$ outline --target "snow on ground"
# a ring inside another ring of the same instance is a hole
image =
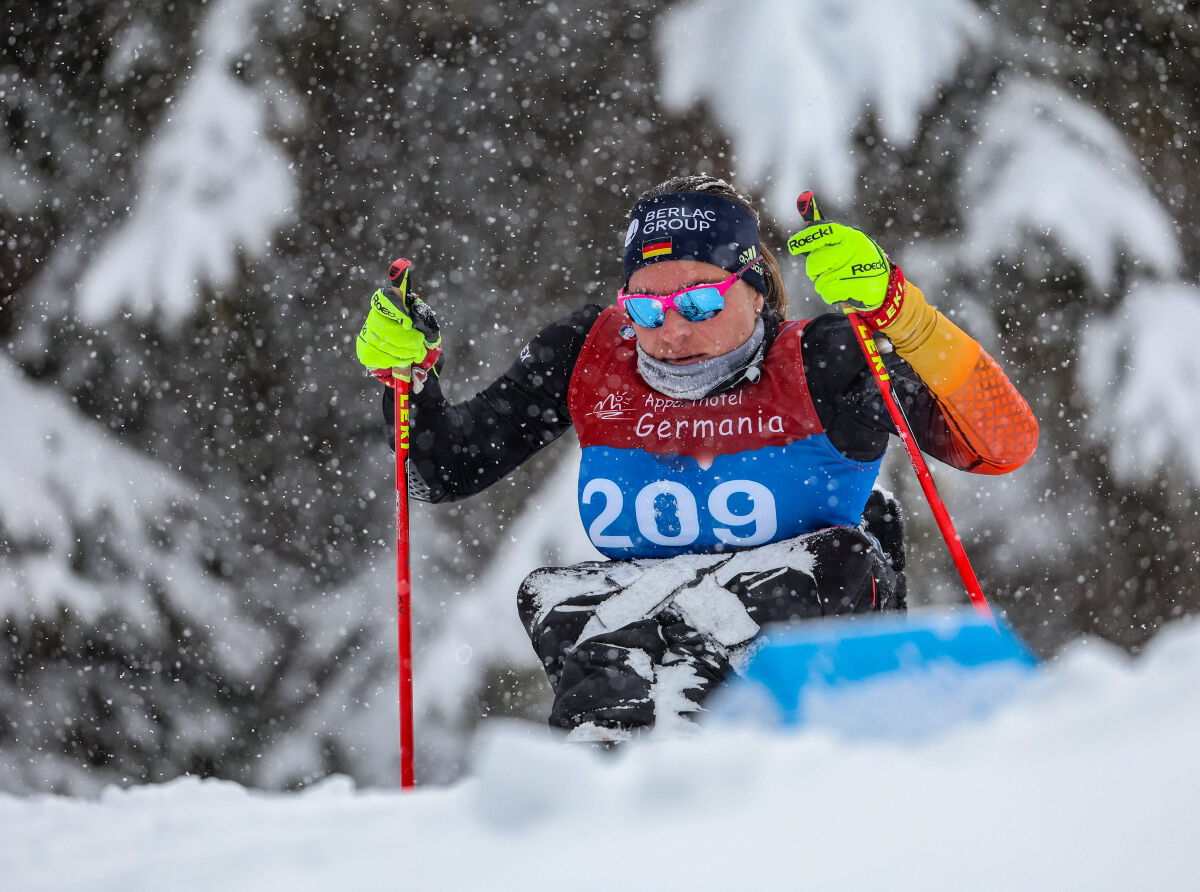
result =
[[[983,723],[955,729],[916,744],[849,742],[818,730],[790,736],[758,730],[710,728],[693,739],[652,742],[613,756],[558,743],[529,725],[494,722],[472,777],[454,786],[412,792],[357,790],[340,778],[299,794],[265,794],[225,782],[190,780],[106,792],[99,800],[0,796],[0,874],[5,888],[25,890],[278,889],[915,889],[1195,889],[1200,859],[1194,840],[1200,789],[1200,623],[1168,628],[1136,663],[1098,642],[1075,645],[1031,682],[1021,697]]]

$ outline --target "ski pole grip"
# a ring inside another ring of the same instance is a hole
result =
[[[810,224],[821,221],[823,217],[820,212],[814,191],[809,190],[800,194],[797,199],[797,208],[802,218],[805,222]]]
[[[400,307],[406,314],[409,310],[407,296],[411,266],[411,261],[404,258],[396,258],[389,266],[387,288],[400,299]],[[407,367],[395,367],[391,371],[394,378],[409,381],[411,374],[411,369]]]
[[[403,258],[397,258],[391,264],[388,272],[389,286],[395,288],[399,289],[403,288],[406,283],[406,277],[411,268],[411,261]]]
[[[809,190],[799,194],[796,202],[797,210],[804,221],[810,225],[820,222],[824,219],[813,191]],[[844,313],[851,314],[861,309],[848,301],[839,301],[835,306]]]
[[[391,264],[388,271],[388,282],[386,287],[401,300],[401,308],[404,312],[408,313],[408,296],[409,276],[412,266],[411,261],[403,258],[397,258]]]

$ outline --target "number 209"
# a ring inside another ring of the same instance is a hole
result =
[[[729,480],[714,487],[708,496],[707,509],[715,523],[729,526],[713,526],[712,533],[720,543],[736,546],[751,546],[770,541],[777,529],[776,504],[771,491],[760,483],[749,480]],[[643,487],[634,498],[634,512],[639,533],[648,541],[662,546],[680,546],[692,544],[700,537],[700,517],[695,495],[683,484],[672,481],[655,481]],[[616,482],[607,478],[593,478],[585,486],[580,499],[590,505],[596,496],[604,497],[605,503],[600,513],[588,527],[588,536],[599,548],[629,548],[634,544],[629,536],[612,534],[605,532],[623,512],[625,495]],[[661,496],[672,498],[676,506],[678,532],[667,532],[662,529],[656,501]],[[751,510],[746,514],[736,513],[729,504],[734,495],[747,496]],[[748,535],[737,535],[730,527],[742,527],[753,523],[753,529]]]

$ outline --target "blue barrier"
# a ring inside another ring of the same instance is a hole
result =
[[[1002,620],[996,625],[970,610],[914,612],[906,616],[867,617],[814,621],[769,628],[744,673],[709,709],[720,720],[782,726],[823,725],[856,736],[920,736],[963,720],[982,717],[1016,693],[1033,672],[1037,659]]]

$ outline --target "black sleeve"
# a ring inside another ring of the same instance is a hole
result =
[[[546,327],[523,348],[519,357],[501,377],[470,399],[453,405],[446,401],[437,378],[430,377],[422,391],[411,400],[409,466],[428,490],[413,490],[413,495],[429,502],[452,501],[477,493],[496,482],[569,429],[568,388],[574,367],[588,333],[602,310],[598,305],[587,305]],[[386,388],[383,407],[390,439],[394,438],[392,389]]]
[[[802,336],[802,352],[805,375],[817,413],[833,445],[848,458],[860,461],[874,461],[885,451],[888,435],[897,432],[847,317],[831,313],[820,316],[808,323]],[[933,395],[906,362],[894,353],[884,354],[894,393],[922,450],[938,455],[947,436],[946,424]]]

